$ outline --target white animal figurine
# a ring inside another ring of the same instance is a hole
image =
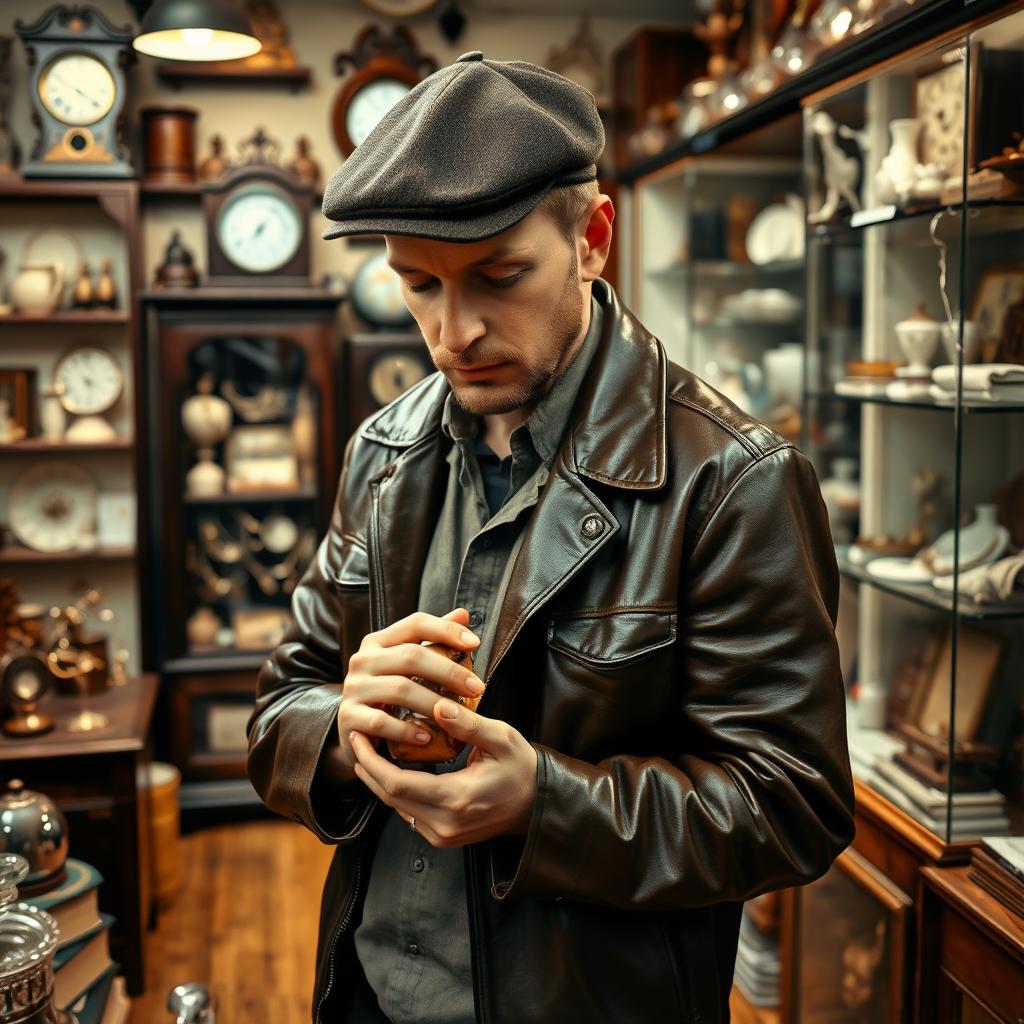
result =
[[[837,131],[847,137],[857,138],[856,133],[846,134],[851,131],[840,125],[826,112],[818,111],[811,117],[810,128],[818,138],[823,160],[826,195],[824,203],[819,210],[808,215],[808,223],[815,224],[830,221],[837,211],[841,202],[844,198],[854,212],[860,211],[862,207],[855,188],[859,174],[859,162],[857,158],[848,154],[841,148],[836,140]]]

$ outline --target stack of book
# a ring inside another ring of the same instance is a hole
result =
[[[980,846],[973,849],[968,874],[970,879],[1019,916],[1024,917],[1024,837],[986,837]]]
[[[51,915],[57,923],[61,935],[54,958],[55,1004],[59,1009],[72,1011],[80,1024],[123,1024],[127,1019],[130,1005],[124,990],[123,978],[117,977],[118,965],[111,960],[109,946],[109,929],[114,919],[98,910],[98,887],[102,881],[100,874],[91,866],[79,860],[67,858],[65,879],[59,887],[39,895],[25,898],[25,902]]]
[[[951,795],[925,784],[892,760],[879,762],[875,767],[875,776],[871,783],[880,793],[937,835],[945,836],[947,829],[946,812],[947,802],[952,802],[951,841],[971,839],[987,835],[995,836],[1007,834],[1010,830],[1003,794],[993,789],[971,792],[955,792]]]
[[[759,1008],[773,1008],[778,1006],[780,1001],[780,959],[777,939],[757,928],[752,916],[745,907],[741,923],[734,977],[734,984],[749,1004]]]

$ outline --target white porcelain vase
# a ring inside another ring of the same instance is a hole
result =
[[[917,144],[921,123],[915,118],[901,118],[890,121],[891,148],[882,160],[875,177],[876,198],[882,203],[895,203],[905,200],[912,192],[917,180]]]
[[[1010,540],[1009,531],[997,522],[997,506],[993,504],[978,504],[975,508],[975,520],[961,530],[957,563],[960,572],[998,560],[1007,550]],[[938,538],[933,545],[922,554],[925,561],[936,576],[951,575],[954,570],[954,531],[950,530]]]
[[[189,437],[197,447],[207,448],[224,439],[230,430],[232,419],[231,406],[226,400],[212,393],[212,379],[205,375],[197,384],[197,393],[184,401],[181,410],[182,425]]]

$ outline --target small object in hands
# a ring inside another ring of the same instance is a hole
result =
[[[218,133],[210,137],[211,154],[200,163],[198,170],[198,175],[201,180],[206,181],[214,180],[223,175],[230,165],[230,160],[224,156],[223,147],[223,139]]]
[[[72,292],[72,307],[77,308],[88,308],[92,306],[94,301],[94,291],[89,264],[84,259],[80,265],[80,271]]]
[[[155,288],[197,287],[199,278],[193,263],[193,256],[181,242],[180,231],[174,229],[164,255],[164,261],[157,269],[154,284]]]
[[[99,274],[94,295],[94,303],[101,307],[112,309],[116,308],[117,296],[117,290],[113,279],[111,259],[105,256],[100,262]]]
[[[426,718],[405,708],[393,708],[392,713],[401,720],[413,720],[432,736],[431,741],[426,746],[404,741],[388,740],[388,748],[394,761],[424,763],[441,763],[454,760],[467,745],[449,734],[431,718]],[[477,709],[481,697],[463,697],[453,693],[441,686],[414,676],[415,680],[440,695],[451,699],[473,711]],[[473,672],[473,661],[469,652],[460,651],[443,644],[428,644],[429,648]]]

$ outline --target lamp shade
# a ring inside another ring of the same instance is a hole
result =
[[[143,18],[139,34],[133,41],[133,47],[138,51],[150,56],[173,60],[196,61],[232,60],[247,57],[259,51],[262,43],[253,35],[248,17],[225,0],[157,0]]]

